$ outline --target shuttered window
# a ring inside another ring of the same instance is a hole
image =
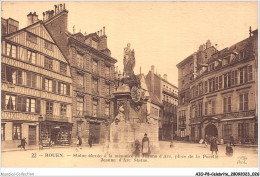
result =
[[[46,114],[49,115],[53,115],[53,103],[48,101],[46,103]]]
[[[219,89],[222,89],[222,76],[219,76]]]
[[[82,116],[83,114],[83,98],[79,97],[77,97],[77,106],[76,104],[77,108],[77,114],[78,116]]]
[[[44,67],[51,70],[53,69],[53,63],[52,59],[45,57],[44,63]]]
[[[60,88],[58,88],[59,92],[59,94],[61,94],[66,95],[67,93],[67,84],[61,83],[60,82],[58,87]]]
[[[6,49],[6,55],[14,58],[17,58],[17,47],[14,45],[7,43],[6,46],[7,44]]]
[[[2,123],[1,126],[1,141],[4,141],[5,139],[5,124]]]
[[[98,91],[98,79],[93,78],[92,91],[95,93],[99,92]]]
[[[67,111],[67,105],[65,104],[60,104],[60,115],[62,116],[66,116],[67,114],[66,109]]]
[[[108,77],[110,76],[110,70],[109,66],[105,65],[105,76]]]
[[[107,103],[105,105],[105,116],[109,116],[110,114],[110,105],[111,104]]]
[[[3,63],[1,66],[1,78],[2,82],[5,81],[6,81],[6,67]]]
[[[26,101],[26,112],[32,112],[32,113],[36,112],[36,100],[31,98],[27,98]]]
[[[37,79],[36,78],[36,74],[29,72],[25,73],[27,74],[27,85],[26,83],[27,86],[35,88],[36,86]]]
[[[12,95],[10,95],[6,94],[5,97],[5,108],[8,110],[16,110],[16,96]]]
[[[67,74],[67,64],[62,62],[60,62],[60,73],[65,74]]]
[[[17,79],[16,81],[17,75],[17,69],[9,67],[10,66],[6,66],[6,80],[10,83],[16,84],[16,83]]]
[[[248,110],[248,100],[249,102],[248,97],[248,93],[242,93],[244,94],[240,94],[239,97],[239,109],[240,111],[247,110]]]
[[[18,124],[14,123],[13,126],[13,140],[20,140],[22,137],[22,128],[21,124]]]
[[[53,87],[52,89],[52,85],[53,81],[50,79],[45,78],[45,84],[44,84],[45,86],[45,90],[50,91],[52,91]]]
[[[223,138],[226,139],[230,139],[230,137],[232,134],[232,125],[230,124],[224,124],[223,127],[222,132],[223,130]]]
[[[77,56],[76,65],[80,68],[84,68],[83,55],[82,55],[78,53],[77,52]]]
[[[92,102],[93,104],[92,105],[93,115],[92,113],[93,117],[97,117],[98,103],[98,101],[97,100],[93,100]]]
[[[92,70],[94,73],[98,73],[98,61],[93,59],[92,64]]]
[[[27,53],[27,61],[33,64],[36,64],[36,53],[28,50]]]

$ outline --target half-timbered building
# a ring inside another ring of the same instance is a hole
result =
[[[1,124],[2,148],[16,148],[20,143],[22,138],[26,138],[28,145],[38,145],[39,139],[44,143],[50,145],[70,145],[70,140],[72,127],[71,112],[72,101],[71,86],[72,80],[71,78],[70,67],[65,57],[46,28],[42,21],[38,20],[36,13],[30,13],[27,17],[29,26],[6,35],[2,37],[1,66],[1,109]]]

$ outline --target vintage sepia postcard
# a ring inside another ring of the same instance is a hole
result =
[[[1,167],[258,167],[258,2],[124,2],[26,1],[3,1],[1,21]]]

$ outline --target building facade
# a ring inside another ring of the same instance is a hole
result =
[[[162,105],[161,109],[159,111],[159,139],[162,140],[168,140],[172,139],[176,136],[177,132],[177,116],[178,94],[178,88],[172,84],[167,80],[167,76],[166,74],[162,77],[154,72],[154,66],[152,66],[151,69],[146,76],[146,80],[148,88],[149,91],[151,96],[153,96],[154,103],[158,103],[156,105]],[[159,100],[159,102],[157,101],[155,100]]]
[[[178,99],[179,97],[178,110],[178,120],[177,118],[178,124],[178,131],[177,135],[180,140],[189,140],[190,130],[190,101],[191,97],[190,86],[191,82],[197,77],[198,71],[201,72],[205,70],[205,66],[208,59],[210,57],[215,53],[216,53],[217,49],[213,46],[211,46],[211,42],[209,40],[204,44],[200,45],[198,51],[193,53],[178,64],[177,63],[178,73],[178,84],[179,92]]]
[[[69,64],[61,51],[55,42],[52,36],[48,31],[42,21],[38,20],[36,13],[31,13],[27,15],[28,21],[28,26],[20,30],[14,24],[20,24],[12,19],[9,25],[10,19],[5,21],[7,22],[5,32],[2,37],[1,82],[1,132],[2,148],[17,148],[21,141],[20,140],[25,137],[27,140],[28,145],[38,145],[39,139],[49,144],[58,145],[69,145],[71,140],[72,120],[71,108],[72,102],[71,86],[72,82]],[[11,25],[13,30],[9,29]]]
[[[190,140],[197,142],[202,139],[207,135],[216,137],[219,139],[223,139],[224,143],[230,141],[230,136],[234,137],[236,143],[257,143],[258,126],[257,105],[257,87],[258,79],[257,81],[258,68],[257,64],[258,48],[258,31],[256,30],[252,32],[250,30],[250,37],[246,39],[220,51],[216,51],[211,57],[199,64],[195,71],[195,77],[189,82],[190,97],[188,105],[190,106],[189,115]]]
[[[114,114],[114,105],[111,99],[112,91],[113,93],[115,88],[114,77],[114,70],[115,72],[114,64],[118,61],[111,57],[111,53],[107,46],[107,36],[105,33],[105,27],[101,30],[95,33],[88,34],[76,33],[70,33],[67,28],[68,12],[65,8],[65,5],[61,5],[59,9],[55,9],[55,11],[47,11],[44,16],[44,23],[57,42],[60,47],[64,52],[71,66],[72,80],[73,92],[72,90],[73,101],[72,112],[73,120],[72,139],[75,144],[78,136],[82,137],[83,144],[87,144],[90,135],[94,136],[94,143],[104,143],[106,138],[108,138],[109,124]]]

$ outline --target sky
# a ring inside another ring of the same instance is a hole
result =
[[[178,70],[176,65],[190,55],[198,50],[199,46],[209,40],[211,41],[213,45],[217,44],[217,49],[220,50],[249,37],[249,25],[253,30],[258,28],[258,7],[257,2],[65,2],[66,8],[69,12],[68,17],[68,30],[73,33],[73,26],[75,25],[76,32],[89,33],[97,32],[105,26],[108,39],[108,47],[111,51],[112,57],[118,60],[116,64],[122,72],[123,64],[124,47],[126,47],[127,43],[131,43],[131,48],[135,50],[135,54],[136,64],[134,69],[136,74],[140,74],[140,66],[142,73],[147,74],[153,64],[158,75],[168,74],[168,81],[177,86],[178,86]],[[61,2],[2,2],[2,17],[7,18],[11,17],[19,22],[19,29],[26,27],[27,23],[27,14],[34,11],[39,15],[39,19],[42,19],[42,12],[49,10],[54,10],[54,5],[60,3],[65,3]]]

